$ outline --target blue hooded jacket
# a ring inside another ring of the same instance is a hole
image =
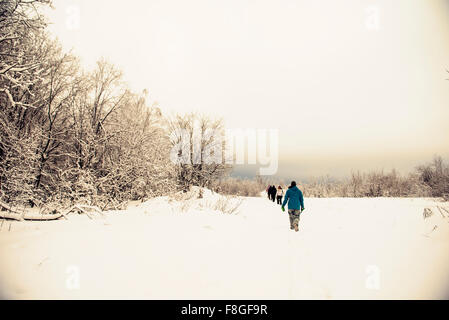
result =
[[[293,186],[287,190],[282,206],[283,206],[284,208],[288,201],[288,209],[303,210],[304,208],[304,201],[302,192],[297,186]]]

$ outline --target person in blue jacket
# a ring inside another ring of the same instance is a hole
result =
[[[300,219],[300,215],[304,210],[304,203],[303,194],[301,190],[296,186],[296,182],[292,181],[291,185],[287,191],[282,205],[282,211],[285,211],[285,206],[288,202],[288,211],[290,222],[290,226],[291,230],[298,232],[299,223]]]

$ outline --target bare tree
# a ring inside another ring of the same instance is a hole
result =
[[[182,160],[177,164],[177,174],[178,182],[181,188],[186,191],[190,186],[194,185],[202,187],[210,187],[213,181],[221,178],[227,174],[232,167],[226,164],[225,157],[225,146],[223,121],[212,119],[206,116],[193,113],[182,116],[178,115],[169,120],[169,128],[171,135],[171,140],[172,148],[175,148]]]
[[[11,107],[20,107],[25,109],[34,105],[25,101],[31,93],[32,87],[40,78],[35,76],[42,61],[34,49],[39,47],[38,44],[42,35],[42,31],[46,24],[42,14],[39,13],[38,8],[43,5],[50,5],[50,0],[3,0],[0,4],[0,93],[3,99],[1,104],[7,104]]]
[[[39,108],[42,104],[43,98],[38,89],[43,80],[40,74],[44,68],[44,60],[42,56],[42,49],[46,40],[43,30],[46,24],[38,9],[43,5],[47,5],[51,2],[45,0],[25,1],[19,0],[5,0],[0,2],[0,156],[0,198],[22,203],[31,198],[33,193],[33,171],[36,166],[37,157],[36,152],[38,142],[32,137],[39,132],[39,128],[35,127],[31,119],[40,112]]]

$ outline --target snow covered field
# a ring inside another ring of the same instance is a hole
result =
[[[449,298],[449,213],[440,213],[436,206],[449,206],[431,199],[352,199],[346,198],[324,199],[305,199],[305,210],[301,219],[299,232],[290,231],[287,214],[266,198],[244,198],[237,214],[221,214],[210,209],[218,198],[206,192],[205,198],[187,206],[163,197],[144,203],[133,204],[127,211],[106,213],[104,217],[91,220],[85,215],[71,215],[68,220],[49,222],[14,222],[4,221],[0,233],[0,294],[3,298],[26,299],[267,299],[361,299]],[[423,211],[427,206],[435,213],[427,219],[423,219]]]

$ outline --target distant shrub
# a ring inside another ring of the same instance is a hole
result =
[[[422,182],[417,174],[413,173],[407,176],[402,176],[397,173],[395,169],[388,173],[381,171],[372,171],[367,173],[353,172],[349,178],[338,180],[334,180],[327,176],[313,179],[311,181],[302,184],[304,195],[308,197],[316,197],[320,198],[325,197],[409,197],[413,196],[416,197],[431,196],[430,188]]]
[[[239,208],[243,201],[240,197],[232,195],[221,195],[211,190],[204,188],[193,186],[187,192],[181,191],[168,195],[169,203],[175,210],[179,210],[182,212],[187,212],[191,210],[209,210],[218,211],[227,214],[238,214]]]
[[[258,197],[262,191],[264,191],[266,187],[264,182],[259,178],[254,179],[252,180],[229,177],[229,178],[218,181],[214,187],[214,191],[227,195],[243,196],[252,197]]]
[[[417,170],[420,182],[428,186],[430,190],[431,196],[436,197],[442,197],[449,201],[449,166],[443,161],[441,157],[435,156],[432,162],[418,167]]]

